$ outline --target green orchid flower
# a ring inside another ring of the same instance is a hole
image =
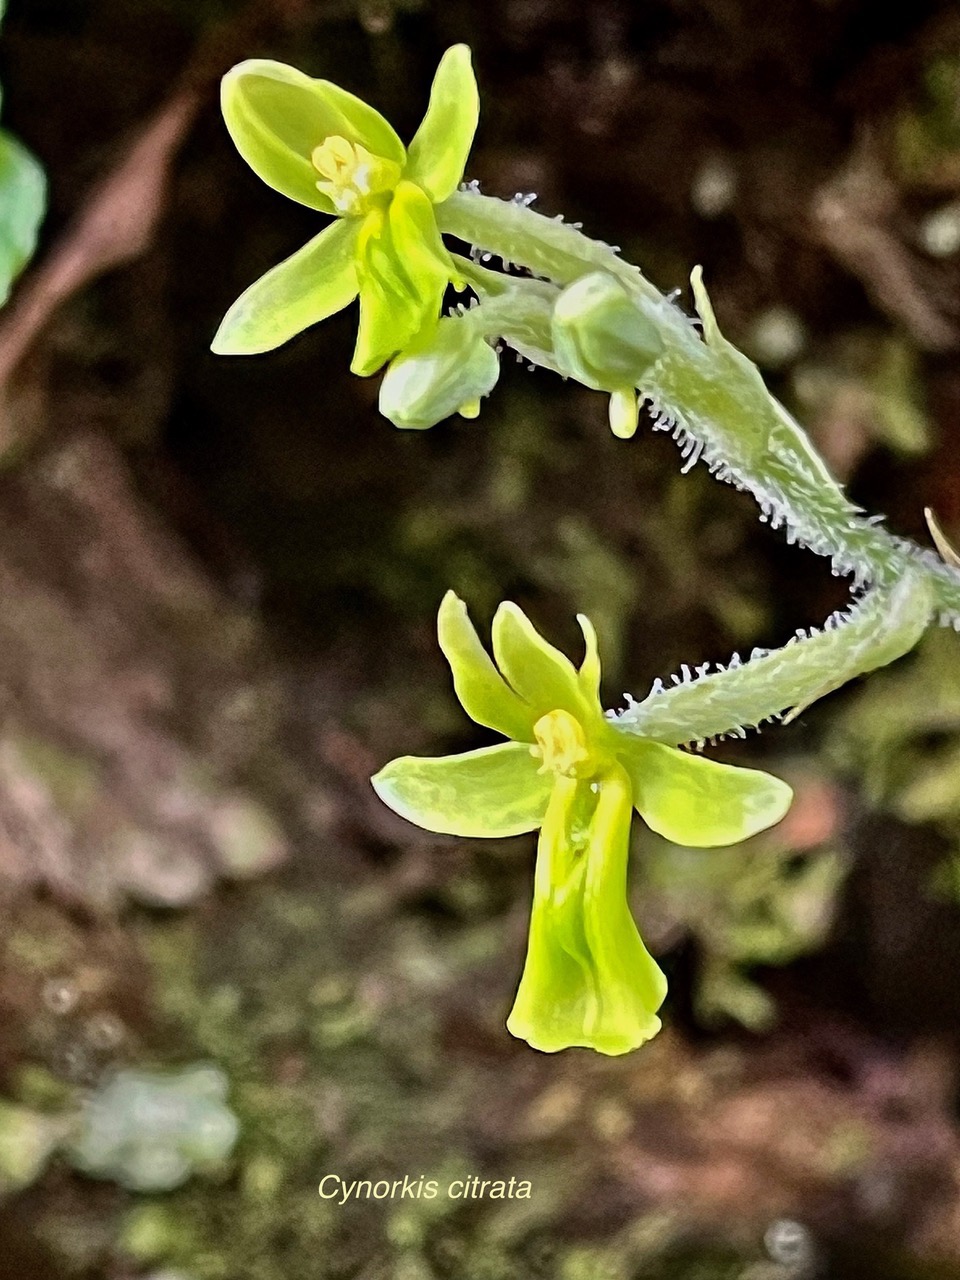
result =
[[[447,283],[461,281],[438,230],[434,206],[448,198],[460,184],[477,123],[480,104],[467,45],[456,45],[445,53],[436,73],[426,114],[407,150],[391,126],[374,108],[329,81],[311,78],[295,68],[270,60],[248,60],[232,68],[222,80],[222,109],[227,128],[242,157],[267,184],[292,199],[337,219],[300,249],[250,286],[227,312],[211,346],[217,354],[251,354],[269,351],[360,297],[360,322],[351,370],[365,377],[437,322]]]
[[[450,592],[439,610],[439,642],[452,670],[455,689],[463,707],[476,722],[508,737],[506,743],[441,758],[404,757],[391,762],[371,780],[380,798],[406,819],[437,833],[493,838],[540,830],[526,961],[507,1028],[513,1035],[545,1053],[582,1045],[612,1056],[636,1049],[660,1030],[658,1010],[666,994],[666,979],[643,944],[627,903],[627,869],[632,809],[658,834],[685,846],[706,847],[734,844],[781,820],[793,800],[788,785],[762,772],[725,765],[619,731],[605,716],[599,700],[600,662],[595,631],[586,616],[578,617],[587,648],[580,670],[539,635],[522,611],[511,602],[500,605],[491,628],[495,664],[485,651],[461,600]]]

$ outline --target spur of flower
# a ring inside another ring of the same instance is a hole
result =
[[[764,772],[721,764],[617,729],[605,716],[599,700],[600,665],[596,635],[587,617],[578,616],[587,651],[579,669],[540,636],[516,604],[501,603],[493,620],[491,661],[459,598],[450,591],[439,608],[439,643],[450,665],[458,698],[472,720],[505,736],[509,741],[460,754],[436,758],[403,757],[390,763],[371,780],[381,800],[407,819],[433,832],[492,838],[540,830],[526,960],[507,1030],[544,1052],[582,1045],[613,1056],[635,1049],[660,1030],[658,1010],[666,994],[666,979],[641,940],[627,902],[627,862],[633,809],[658,834],[689,847],[710,847],[736,843],[781,820],[793,800],[790,787]]]
[[[284,63],[258,59],[241,62],[225,75],[222,87],[222,112],[237,150],[263,181],[290,198],[336,219],[293,255],[267,272],[241,295],[226,314],[211,346],[217,354],[250,354],[269,351],[360,297],[359,331],[351,369],[368,376],[417,336],[437,324],[446,284],[460,279],[439,232],[433,207],[451,195],[459,185],[478,121],[478,95],[467,45],[455,45],[444,54],[434,79],[427,111],[408,149],[382,114],[330,81],[312,78]]]

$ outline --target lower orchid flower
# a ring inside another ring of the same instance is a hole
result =
[[[595,630],[587,617],[578,615],[587,651],[580,670],[541,637],[517,605],[502,603],[493,619],[492,644],[496,665],[486,653],[460,599],[450,591],[441,605],[438,622],[440,645],[452,669],[455,690],[465,710],[478,723],[508,737],[507,743],[440,758],[403,757],[390,762],[372,780],[380,799],[408,820],[437,833],[493,838],[540,830],[527,956],[507,1030],[543,1052],[583,1045],[612,1056],[633,1050],[656,1034],[667,982],[640,937],[627,902],[627,869],[632,812],[635,808],[653,831],[688,847],[733,845],[781,820],[793,800],[788,784],[763,772],[721,764],[617,729],[605,716],[599,700],[600,664]]]

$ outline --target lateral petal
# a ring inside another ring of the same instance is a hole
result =
[[[499,606],[493,620],[492,631],[493,653],[497,664],[511,686],[532,709],[534,722],[552,710],[565,710],[582,722],[599,714],[599,705],[593,706],[585,695],[575,668],[565,656],[541,637],[524,613],[513,602],[505,602]]]
[[[586,652],[579,670],[579,680],[585,696],[593,703],[599,704],[601,673],[601,666],[596,631],[590,619],[585,614],[577,614],[577,620],[584,637]]]
[[[485,650],[469,617],[466,606],[452,591],[448,591],[441,604],[438,616],[438,635],[440,647],[450,666],[457,696],[468,715],[476,722],[519,742],[530,743],[534,741],[533,725],[536,718],[527,704],[506,682]]]

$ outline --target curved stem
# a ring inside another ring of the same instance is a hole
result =
[[[743,731],[792,708],[794,714],[853,678],[886,665],[912,650],[929,623],[934,598],[926,575],[912,568],[895,587],[872,589],[846,613],[832,615],[821,630],[800,633],[783,648],[770,652],[758,652],[743,664],[737,657],[725,668],[708,675],[702,667],[694,678],[685,667],[683,680],[665,689],[659,679],[645,701],[634,703],[612,720],[615,730],[676,746],[732,733],[742,735]]]
[[[701,458],[717,478],[751,492],[761,508],[761,519],[785,531],[786,538],[830,559],[835,573],[852,576],[854,586],[894,587],[907,572],[920,572],[927,580],[937,621],[960,629],[960,570],[881,527],[877,516],[867,516],[845,496],[795,419],[769,394],[756,367],[719,332],[699,271],[691,278],[704,336],[687,316],[609,246],[593,241],[573,226],[544,216],[523,205],[462,190],[437,207],[439,228],[513,264],[518,263],[563,287],[588,271],[607,270],[626,285],[662,335],[665,349],[637,389],[651,404],[655,429],[670,430],[684,453],[685,470]],[[548,343],[525,345],[501,334],[534,362],[555,369]],[[504,276],[503,313],[508,316],[515,285],[532,283]],[[479,266],[487,286],[494,273]]]

